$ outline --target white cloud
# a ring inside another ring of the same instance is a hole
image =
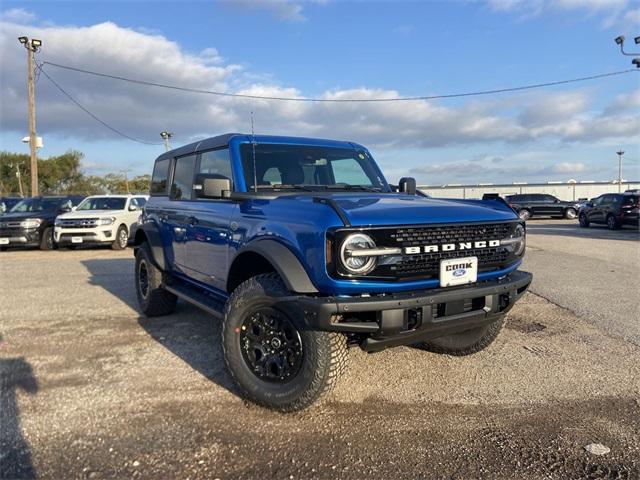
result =
[[[640,104],[640,90],[617,97],[610,106],[600,111],[591,109],[589,92],[565,90],[557,92],[543,91],[515,96],[488,97],[451,106],[431,101],[380,103],[311,103],[237,99],[181,92],[74,73],[46,65],[45,70],[84,106],[108,123],[134,137],[152,141],[158,140],[158,132],[167,129],[175,133],[174,144],[186,143],[199,136],[250,129],[250,112],[255,111],[256,132],[343,138],[380,148],[428,148],[452,145],[517,144],[545,140],[562,144],[582,143],[588,145],[601,140],[638,142],[640,120],[634,107]],[[105,73],[198,89],[284,97],[302,97],[304,93],[294,87],[284,87],[268,77],[256,82],[260,76],[227,62],[212,45],[197,53],[186,52],[181,46],[162,35],[124,28],[110,22],[85,27],[65,26],[26,27],[9,22],[0,22],[0,45],[3,55],[0,83],[2,130],[24,132],[26,96],[23,76],[14,73],[24,71],[24,51],[9,47],[21,33],[41,37],[44,41],[41,59]],[[72,104],[42,76],[37,85],[38,133],[82,140],[114,139],[114,135]],[[359,98],[364,99],[398,98],[399,91],[362,88],[329,90],[320,95],[327,99]],[[507,168],[496,160],[489,162],[497,167]]]
[[[286,21],[305,21],[306,17],[303,13],[303,6],[301,2],[290,0],[234,0],[233,2],[229,2],[230,5],[247,9],[262,10],[267,11],[279,19]]]
[[[590,169],[584,163],[580,162],[573,163],[567,162],[562,162],[556,164],[551,167],[551,171],[554,173],[563,174],[568,174],[583,173],[588,171]]]
[[[0,21],[17,23],[18,24],[24,24],[32,22],[37,18],[35,14],[22,8],[13,8],[0,13]]]

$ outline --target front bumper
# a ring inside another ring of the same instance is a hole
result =
[[[36,228],[31,228],[27,229],[23,228],[4,228],[0,230],[0,247],[15,246],[39,246],[41,238],[39,230]]]
[[[104,226],[90,229],[84,228],[65,228],[55,227],[54,232],[54,240],[57,244],[62,246],[69,245],[96,244],[107,243],[113,242],[115,238],[115,233],[112,226]],[[81,242],[77,240],[81,238]]]
[[[303,308],[307,325],[313,329],[366,335],[360,346],[367,351],[377,351],[388,347],[412,344],[443,336],[461,332],[493,322],[511,309],[514,304],[526,291],[532,280],[532,274],[516,270],[504,278],[456,288],[446,288],[364,297],[319,297],[301,296],[291,300]]]

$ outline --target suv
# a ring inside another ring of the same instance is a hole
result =
[[[534,216],[549,216],[570,219],[576,219],[580,205],[576,202],[569,202],[560,200],[553,195],[545,194],[517,194],[515,195],[509,195],[505,197],[506,200],[522,220],[526,220]]]
[[[74,211],[58,216],[55,222],[54,239],[58,245],[72,248],[82,244],[110,244],[112,249],[119,250],[126,248],[130,239],[135,233],[142,209],[147,201],[148,196],[138,195],[101,195],[87,197]]]
[[[332,387],[345,367],[348,346],[357,346],[370,353],[399,345],[416,345],[427,350],[454,355],[468,355],[484,349],[498,336],[504,316],[531,285],[532,275],[518,270],[525,251],[525,226],[503,200],[453,200],[431,199],[416,195],[414,179],[401,179],[398,193],[392,190],[367,149],[355,143],[316,139],[228,134],[199,142],[165,153],[156,159],[149,198],[135,240],[135,287],[141,311],[148,316],[172,314],[180,297],[222,320],[222,343],[226,364],[241,393],[255,403],[285,412],[303,409]]]
[[[589,201],[580,209],[579,216],[579,222],[581,227],[587,228],[592,223],[604,224],[611,230],[617,229],[624,225],[640,226],[639,214],[640,204],[640,195],[636,193],[621,193],[604,194]]]
[[[0,217],[0,249],[4,250],[9,246],[36,246],[43,250],[53,249],[53,226],[56,216],[62,213],[71,211],[85,196],[61,196],[59,197],[31,197],[23,199],[13,206],[9,212]]]

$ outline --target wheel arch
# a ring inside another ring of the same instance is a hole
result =
[[[241,249],[235,257],[230,266],[227,278],[227,292],[230,293],[244,281],[256,275],[272,272],[276,272],[282,279],[288,290],[299,293],[318,293],[302,264],[290,249],[276,240],[267,239],[256,241]]]
[[[166,266],[164,251],[162,244],[160,233],[155,226],[148,224],[144,224],[136,229],[134,240],[133,242],[134,250],[137,250],[144,243],[148,243],[151,254],[152,260],[159,269],[164,271]]]

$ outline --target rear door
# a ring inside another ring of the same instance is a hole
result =
[[[193,199],[193,184],[196,162],[196,154],[193,154],[176,158],[169,195],[172,208],[168,212],[166,221],[170,231],[170,235],[173,254],[173,265],[176,270],[184,272],[187,263],[185,246],[186,242],[187,227],[190,217],[190,205]]]
[[[539,194],[530,194],[526,196],[528,197],[526,204],[527,203],[530,207],[530,209],[533,215],[545,215],[545,210],[543,200],[543,195]]]

